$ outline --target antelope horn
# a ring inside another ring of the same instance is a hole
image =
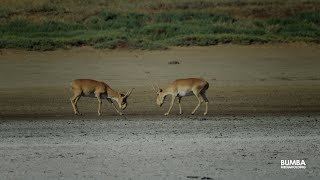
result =
[[[157,94],[157,91],[153,84],[152,85],[153,89]]]
[[[133,88],[127,92],[125,96],[128,97],[131,93],[134,88]]]
[[[155,83],[158,89],[159,91],[160,89],[160,88],[158,84],[156,83]]]

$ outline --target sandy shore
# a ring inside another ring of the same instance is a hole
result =
[[[2,118],[14,117],[50,117],[54,116],[63,117],[72,117],[72,108],[69,101],[71,94],[69,84],[72,79],[81,78],[91,78],[107,82],[114,89],[125,92],[130,88],[136,88],[129,100],[129,106],[124,113],[128,115],[141,115],[145,114],[154,115],[164,114],[168,107],[168,102],[161,109],[155,105],[155,95],[151,87],[151,82],[156,82],[162,87],[177,78],[196,77],[202,77],[210,83],[210,87],[207,93],[210,103],[209,115],[247,114],[268,113],[316,113],[320,111],[320,49],[318,45],[292,45],[227,46],[176,48],[166,51],[131,51],[125,50],[105,51],[88,48],[81,48],[48,52],[34,52],[14,50],[2,50],[0,64],[0,114]],[[97,108],[97,101],[92,98],[82,98],[79,103],[79,108],[85,115],[95,117]],[[190,113],[196,104],[195,96],[182,99],[182,104],[186,114]],[[103,115],[116,115],[109,104],[104,102]],[[174,60],[181,64],[173,65],[167,63]],[[172,112],[177,115],[177,106]],[[203,106],[198,113],[202,115]]]

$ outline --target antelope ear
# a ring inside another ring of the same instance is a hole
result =
[[[134,88],[133,88],[127,92],[125,96],[126,97],[128,97],[130,95]]]

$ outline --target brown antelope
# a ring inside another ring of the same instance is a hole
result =
[[[204,114],[205,115],[206,115],[208,110],[208,102],[209,102],[206,96],[206,91],[209,87],[209,83],[202,79],[196,78],[189,78],[187,79],[178,79],[174,81],[166,87],[167,88],[162,89],[157,85],[158,90],[157,91],[153,85],[153,87],[157,94],[157,104],[161,107],[167,95],[172,95],[171,104],[168,111],[163,115],[169,115],[170,112],[172,108],[176,97],[178,97],[178,101],[180,112],[181,115],[182,113],[181,104],[180,104],[182,97],[187,96],[195,95],[198,100],[198,104],[192,112],[193,115],[199,107],[204,100],[206,104],[206,108]]]
[[[118,114],[123,115],[114,105],[112,100],[116,101],[118,104],[120,109],[124,110],[127,106],[127,99],[131,93],[133,89],[133,88],[125,94],[125,95],[114,90],[110,88],[110,86],[103,82],[98,81],[89,79],[76,79],[71,82],[71,87],[74,94],[70,99],[73,108],[76,115],[81,115],[77,107],[77,103],[79,100],[81,96],[86,97],[93,97],[97,98],[99,104],[98,109],[98,113],[99,117],[101,114],[101,110],[102,100],[100,99],[106,99],[109,101],[116,111]]]

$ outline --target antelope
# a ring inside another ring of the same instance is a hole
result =
[[[170,112],[172,108],[176,97],[178,97],[178,102],[180,111],[180,115],[182,114],[182,110],[180,102],[181,102],[182,97],[187,96],[195,95],[198,100],[198,104],[192,112],[192,116],[194,114],[204,100],[206,106],[205,110],[204,115],[206,115],[208,110],[208,100],[205,93],[209,87],[209,83],[202,79],[196,78],[189,78],[187,79],[178,79],[174,81],[166,87],[167,88],[161,89],[156,83],[156,85],[158,89],[156,91],[156,88],[152,85],[157,95],[156,103],[161,107],[167,95],[172,95],[171,104],[169,108],[169,110],[163,115],[169,115]]]
[[[118,114],[123,115],[123,113],[122,113],[117,109],[112,100],[116,101],[120,109],[124,110],[127,106],[127,99],[130,95],[132,91],[134,88],[128,91],[125,95],[114,90],[108,85],[106,83],[90,79],[76,79],[71,82],[71,88],[73,92],[73,96],[70,99],[74,112],[77,115],[81,115],[77,107],[77,103],[79,100],[81,96],[86,97],[93,97],[97,98],[99,104],[98,109],[98,113],[99,117],[101,115],[101,111],[102,99],[107,99],[111,104]]]

